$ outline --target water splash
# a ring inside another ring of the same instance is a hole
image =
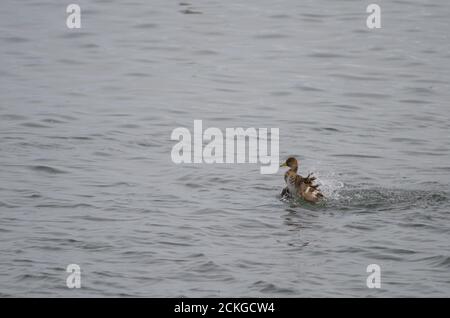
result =
[[[330,174],[324,177],[317,176],[317,182],[320,186],[325,198],[322,203],[314,204],[309,203],[301,199],[281,198],[282,201],[289,203],[292,208],[299,207],[310,209],[340,210],[344,211],[351,210],[375,211],[392,210],[405,210],[413,208],[428,208],[441,206],[450,202],[450,193],[437,189],[427,187],[426,189],[406,189],[390,187],[383,187],[367,185],[355,185],[347,184],[335,178],[335,174]]]

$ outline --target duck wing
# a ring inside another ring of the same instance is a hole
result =
[[[324,197],[322,193],[316,188],[315,188],[308,186],[302,193],[302,197],[307,201],[314,203],[318,202],[320,199]]]
[[[313,186],[313,182],[317,179],[315,178],[317,177],[313,176],[313,173],[309,173],[307,177],[303,178],[304,181],[302,181],[306,184]]]
[[[318,189],[319,185],[313,183],[316,179],[316,177],[312,176],[311,172],[306,178],[300,176],[299,185],[301,195],[306,201],[313,202],[317,202],[322,198],[324,197],[320,190]]]

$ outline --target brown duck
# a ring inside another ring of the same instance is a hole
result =
[[[289,167],[290,169],[285,173],[284,178],[287,186],[283,190],[281,196],[300,197],[309,202],[316,203],[321,200],[324,196],[318,188],[318,186],[313,183],[316,179],[311,173],[306,177],[303,177],[297,174],[298,168],[298,161],[294,157],[290,157],[284,163],[279,166],[282,167]]]

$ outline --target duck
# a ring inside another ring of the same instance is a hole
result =
[[[324,196],[318,187],[320,186],[313,182],[317,179],[311,173],[307,175],[309,176],[303,177],[297,174],[299,165],[298,160],[294,157],[289,157],[285,162],[280,165],[280,167],[289,167],[290,169],[285,173],[284,178],[286,183],[286,187],[282,190],[281,197],[301,197],[306,201],[312,203],[317,203],[322,200]]]

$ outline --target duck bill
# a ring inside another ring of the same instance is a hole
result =
[[[280,167],[287,167],[287,166],[286,162],[285,162],[281,164]]]

